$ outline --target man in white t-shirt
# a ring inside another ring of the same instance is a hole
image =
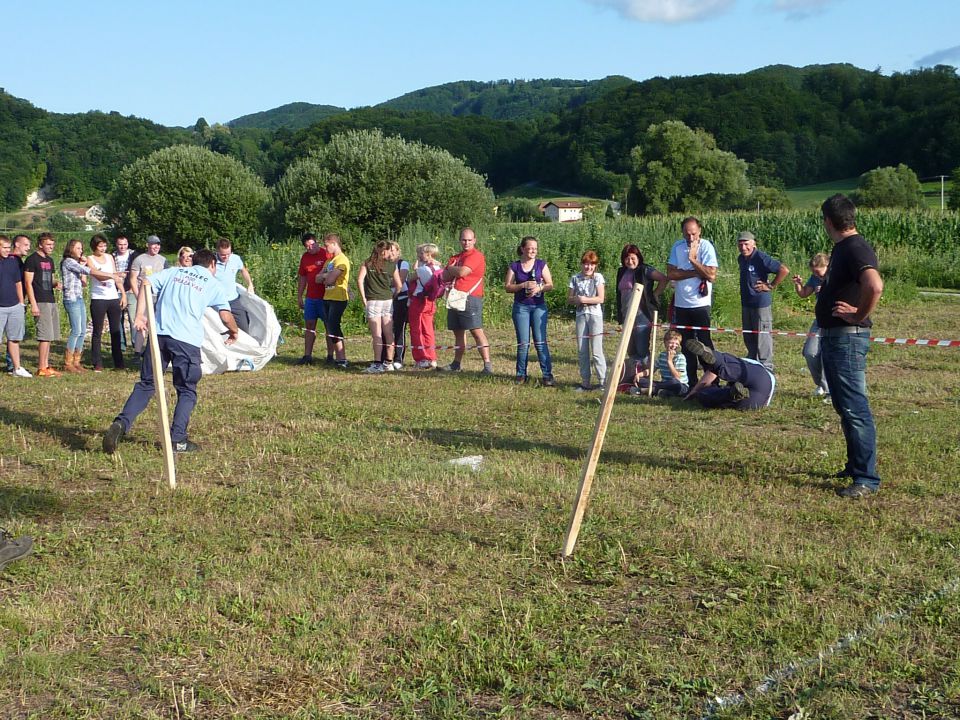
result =
[[[137,255],[133,260],[129,268],[128,275],[131,291],[138,297],[141,278],[148,278],[153,274],[158,273],[170,265],[160,253],[161,247],[161,239],[155,235],[149,235],[146,242],[146,251]],[[145,347],[144,337],[142,333],[134,329],[134,348],[137,355],[142,355]]]
[[[688,215],[681,223],[683,237],[675,242],[671,250],[667,266],[667,277],[675,284],[673,323],[679,326],[690,326],[700,328],[696,330],[679,328],[683,341],[682,345],[691,386],[696,384],[698,377],[698,357],[686,349],[686,340],[696,338],[709,348],[713,348],[709,329],[711,322],[712,286],[716,279],[718,264],[716,250],[709,240],[701,238],[702,226],[698,218]]]

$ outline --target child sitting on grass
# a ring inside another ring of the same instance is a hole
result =
[[[669,330],[664,334],[663,341],[665,349],[658,355],[655,366],[655,371],[659,372],[661,379],[653,383],[653,393],[659,397],[675,397],[685,395],[688,391],[688,378],[686,364],[686,358],[680,350],[681,334],[674,330]],[[645,394],[649,386],[650,378],[650,371],[645,368],[637,372],[635,380],[636,392],[631,390],[631,394]]]

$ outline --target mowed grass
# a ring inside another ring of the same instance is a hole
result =
[[[958,507],[960,349],[873,346],[867,375],[879,430],[881,494],[858,503],[838,499],[827,476],[843,464],[844,446],[836,414],[812,395],[797,339],[777,339],[778,391],[771,408],[759,413],[706,412],[689,405],[618,397],[576,553],[562,562],[559,551],[600,404],[571,390],[577,376],[569,322],[550,329],[561,388],[512,385],[512,327],[491,329],[497,378],[481,379],[475,352],[460,377],[408,371],[379,377],[294,366],[302,341],[290,336],[279,357],[261,372],[204,378],[190,433],[205,451],[178,459],[179,487],[171,493],[163,483],[154,406],[113,457],[100,453],[100,436],[127,397],[134,375],[125,372],[28,382],[0,376],[0,520],[13,532],[37,538],[34,554],[0,573],[0,717],[226,718],[427,718],[954,717],[960,714],[960,612],[954,583],[960,573]],[[881,307],[876,320],[881,335],[960,338],[955,302],[935,300]],[[747,691],[748,701],[717,712],[710,700]],[[359,336],[348,344],[352,360],[366,359],[370,342]],[[477,473],[447,462],[468,455],[484,456]],[[739,353],[740,338],[722,334],[717,346]],[[767,692],[751,692],[767,676],[779,673]],[[797,316],[785,324],[804,327],[809,318]]]

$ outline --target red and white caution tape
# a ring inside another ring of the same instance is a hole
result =
[[[662,324],[658,326],[665,329],[688,330],[704,330],[712,332],[721,332],[741,334],[766,334],[793,337],[817,337],[817,333],[794,332],[773,330],[769,331],[751,330],[740,328],[734,328],[695,326],[671,324]],[[904,338],[870,337],[871,342],[885,344],[916,346],[945,347],[960,347],[960,340],[923,339],[919,338]]]

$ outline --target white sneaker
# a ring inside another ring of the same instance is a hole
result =
[[[22,366],[15,369],[12,373],[13,376],[24,378],[31,378],[34,376]]]
[[[827,395],[826,391],[821,387],[818,386],[814,391],[813,394],[816,397],[821,397]]]
[[[393,365],[393,369],[397,371],[401,371],[403,368],[403,364],[400,362],[394,362]]]
[[[383,371],[390,372],[396,371],[395,370],[395,365],[392,361],[381,365]]]
[[[379,374],[385,372],[384,367],[379,363],[372,363],[367,367],[362,372],[366,374]]]

